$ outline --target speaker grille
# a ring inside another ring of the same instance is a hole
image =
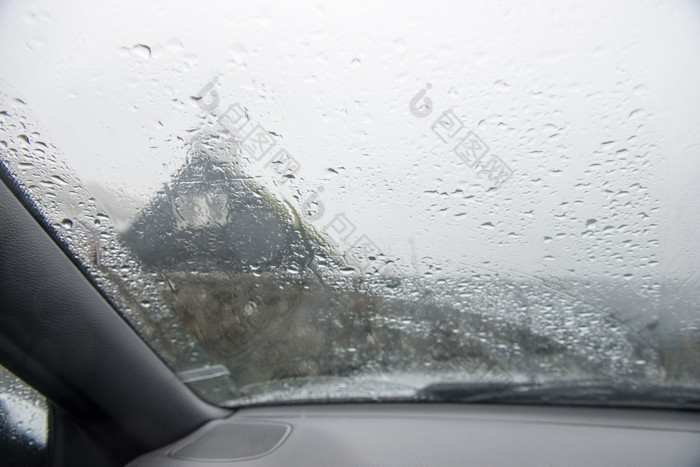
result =
[[[213,461],[240,460],[248,458],[260,457],[270,452],[283,442],[291,429],[289,425],[275,424],[249,423],[227,423],[214,426],[199,437],[182,446],[175,449],[169,455],[174,458],[185,460],[206,460]]]

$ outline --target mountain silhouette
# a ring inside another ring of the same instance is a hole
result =
[[[295,213],[282,202],[276,200],[250,178],[233,173],[224,163],[215,160],[203,152],[190,159],[157,194],[123,236],[123,240],[146,266],[173,271],[202,272],[245,272],[304,271],[324,248],[311,236],[304,225],[294,221]]]

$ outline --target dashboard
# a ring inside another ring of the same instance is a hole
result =
[[[210,422],[181,440],[135,459],[128,466],[204,466],[219,465],[268,467],[277,466],[492,466],[601,466],[605,465],[656,466],[700,466],[700,413],[659,410],[493,405],[425,404],[347,404],[342,405],[305,405],[241,409],[228,418]]]

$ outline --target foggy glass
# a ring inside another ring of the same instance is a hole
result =
[[[232,405],[271,399],[361,397],[406,394],[434,381],[538,381],[597,380],[697,387],[700,382],[700,195],[696,181],[700,168],[700,8],[696,2],[551,2],[528,6],[515,2],[417,2],[337,4],[269,1],[240,4],[147,3],[68,4],[5,2],[0,9],[0,160],[39,206],[49,222],[123,314],[183,380],[210,401]]]

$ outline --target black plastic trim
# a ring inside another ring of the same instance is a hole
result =
[[[125,459],[176,440],[210,420],[228,415],[228,411],[206,404],[182,383],[112,307],[5,184],[0,183],[0,362],[63,409],[85,425],[99,426],[102,433],[123,439]]]

